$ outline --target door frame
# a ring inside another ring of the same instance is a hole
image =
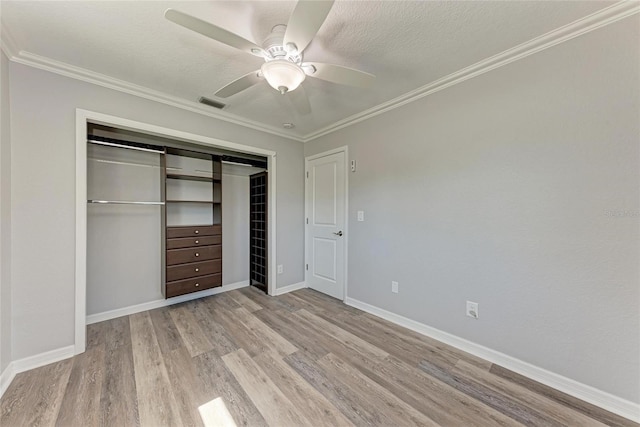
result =
[[[307,175],[309,171],[309,162],[326,156],[338,153],[344,153],[345,160],[344,165],[344,218],[344,251],[343,270],[344,286],[343,284],[344,293],[343,302],[347,301],[348,279],[348,252],[349,230],[349,208],[348,204],[349,200],[349,165],[348,146],[342,146],[337,148],[305,157],[305,171],[304,169],[305,191],[304,222],[305,232],[304,253],[305,271],[305,280],[308,288],[308,276],[309,272],[306,267],[309,263],[309,254],[308,245],[310,240],[309,235],[309,228],[307,222],[309,215],[309,203],[310,199],[309,188],[309,183]]]
[[[86,348],[86,342],[87,246],[87,129],[88,123],[98,124],[151,134],[186,141],[204,146],[211,146],[224,148],[246,153],[261,155],[267,157],[268,182],[268,258],[269,272],[268,295],[274,295],[276,290],[276,269],[276,152],[251,146],[191,133],[163,127],[155,125],[82,109],[76,109],[76,140],[75,153],[76,157],[75,184],[75,288],[74,353],[79,354],[84,352]]]

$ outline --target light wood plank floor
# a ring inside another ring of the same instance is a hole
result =
[[[88,326],[88,345],[85,354],[17,375],[0,402],[2,427],[17,426],[276,426],[408,426],[412,425],[481,426],[489,425],[576,426],[616,425],[631,426],[636,424],[458,350],[345,305],[336,300],[307,289],[273,298],[247,288]]]

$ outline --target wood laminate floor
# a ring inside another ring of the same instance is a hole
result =
[[[0,426],[235,426],[436,426],[516,426],[585,426],[608,425],[631,426],[636,424],[451,347],[345,305],[336,300],[307,289],[271,298],[254,289],[247,288],[88,326],[88,350],[79,356],[17,375],[0,402]]]

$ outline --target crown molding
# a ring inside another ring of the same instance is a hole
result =
[[[24,65],[43,70],[107,88],[157,102],[238,125],[300,142],[303,142],[301,137],[288,134],[277,128],[249,120],[221,111],[211,111],[209,107],[204,107],[200,104],[179,98],[168,94],[89,70],[25,51],[9,47],[5,52],[11,61]]]
[[[11,61],[79,80],[147,99],[235,124],[245,127],[293,140],[303,142],[301,137],[286,133],[280,129],[242,118],[220,111],[212,111],[198,103],[185,100],[168,94],[89,70],[71,65],[19,49],[6,24],[0,20],[0,47]]]
[[[122,92],[203,115],[215,118],[224,121],[299,142],[303,142],[302,137],[286,133],[280,129],[236,116],[222,111],[210,110],[210,107],[204,107],[198,103],[189,101],[158,91],[79,67],[21,50],[4,22],[0,21],[0,42],[1,48],[10,60],[14,62],[51,72],[71,78]]]
[[[307,134],[302,138],[305,143],[315,140],[315,139],[415,101],[444,89],[524,58],[625,18],[640,12],[640,1],[634,0],[624,0],[564,26],[497,54],[405,94],[334,123],[314,132]]]
[[[400,107],[447,88],[544,50],[628,17],[640,12],[640,0],[623,0],[592,14],[481,61],[393,99],[302,136],[285,133],[281,129],[243,118],[223,111],[213,111],[195,102],[189,101],[158,91],[28,52],[18,48],[6,25],[0,23],[1,48],[11,61],[51,72],[164,104],[288,139],[306,143],[328,134]]]

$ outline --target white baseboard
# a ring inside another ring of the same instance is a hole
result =
[[[16,374],[12,363],[9,364],[0,375],[0,398],[2,396],[9,386],[13,380]]]
[[[144,311],[179,303],[244,287],[249,285],[249,281],[243,281],[216,288],[210,289],[195,293],[180,296],[168,299],[158,300],[92,315],[87,317],[87,324],[94,323]],[[63,348],[53,350],[11,362],[0,376],[0,398],[9,386],[16,375],[20,373],[68,358],[73,357],[75,353],[75,346],[71,345]]]
[[[552,372],[467,340],[399,315],[352,298],[347,297],[344,303],[424,335],[491,362],[577,398],[636,422],[640,422],[640,405],[582,383]]]
[[[71,345],[61,348],[52,350],[21,359],[16,360],[10,363],[0,376],[0,398],[9,386],[16,375],[20,373],[66,359],[74,356],[75,352],[75,345]]]
[[[86,316],[86,325],[104,321],[141,312],[184,302],[237,289],[249,286],[249,280],[239,282],[201,291],[166,299],[157,300],[99,313]]]
[[[274,296],[282,295],[290,292],[305,288],[309,287],[308,286],[303,280],[302,282],[295,283],[284,287],[278,288],[275,289]]]
[[[52,363],[72,357],[75,349],[74,345],[68,346],[38,354],[21,359],[16,360],[11,363],[16,374],[40,367]]]

